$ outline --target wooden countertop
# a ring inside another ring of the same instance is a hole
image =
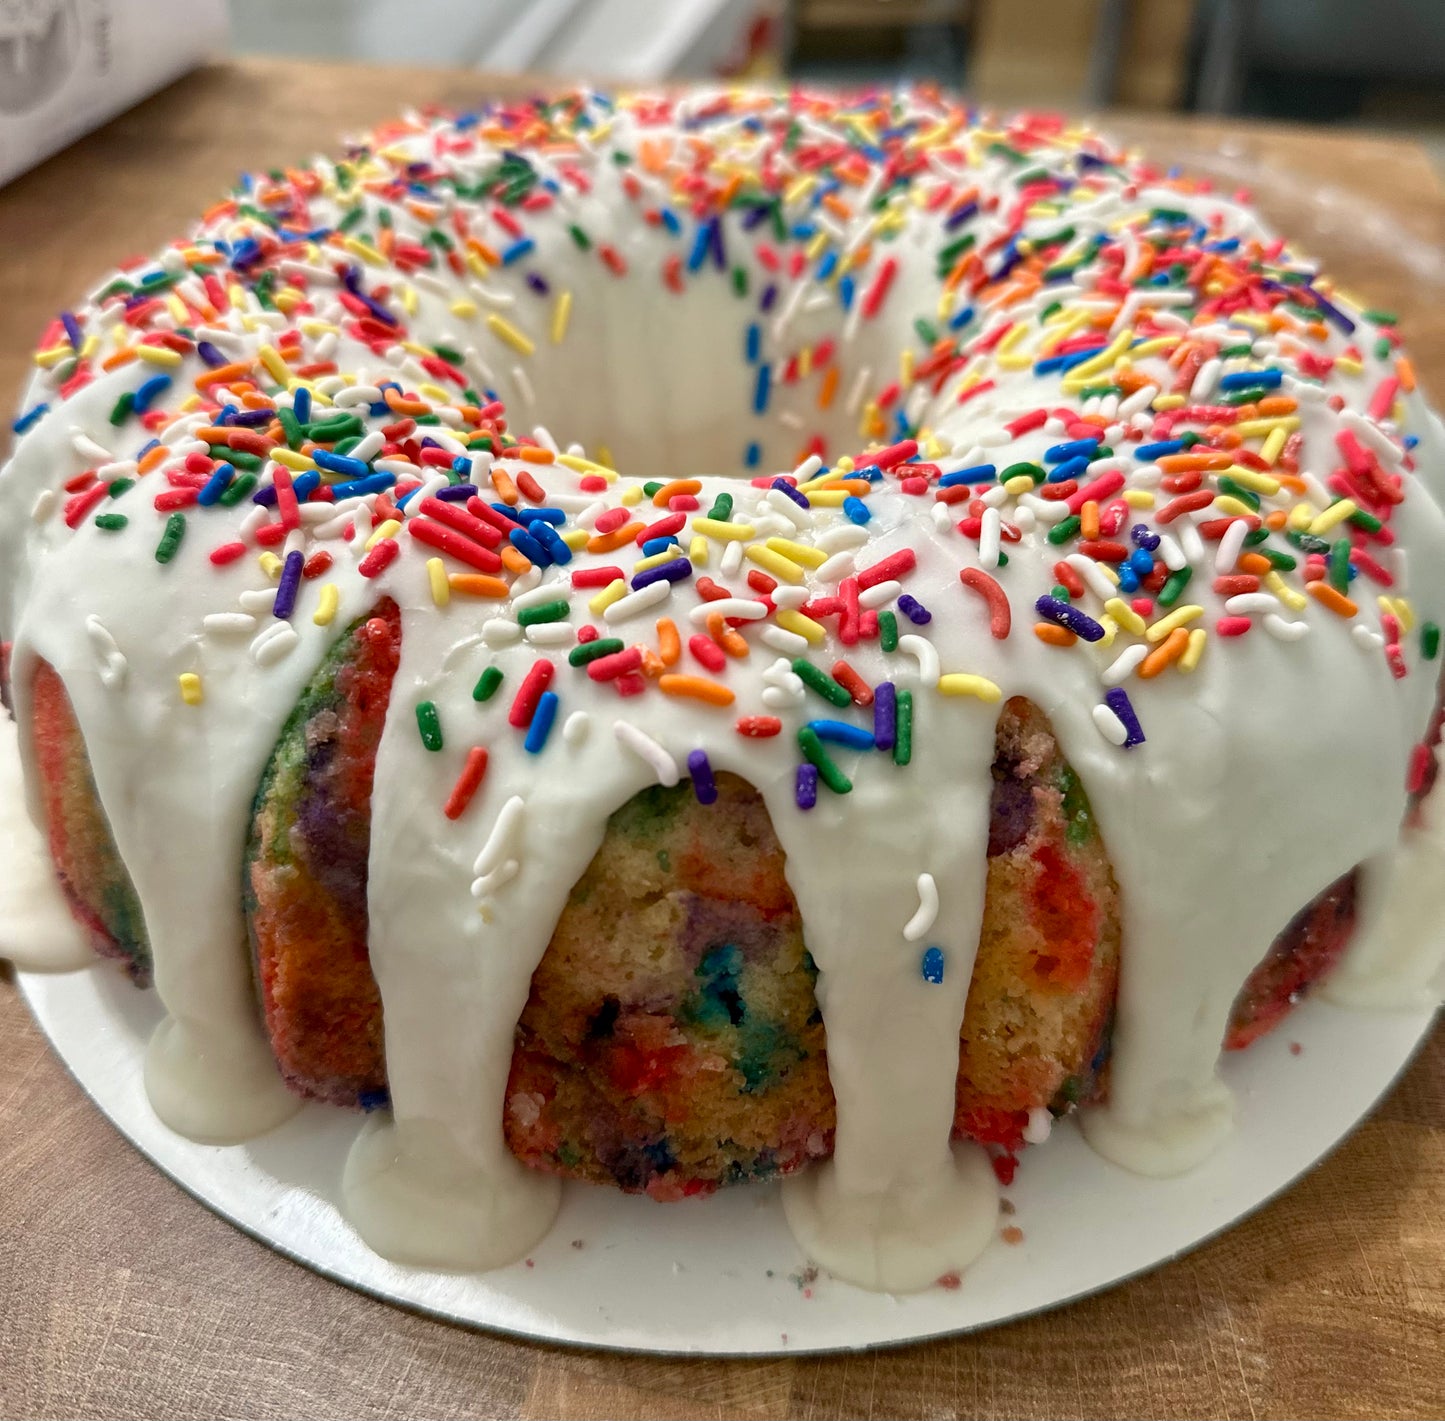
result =
[[[1381,1109],[1318,1170],[1252,1219],[1182,1259],[1089,1301],[973,1337],[845,1358],[689,1362],[592,1354],[515,1342],[434,1323],[362,1297],[291,1264],[212,1216],[135,1153],[83,1096],[35,1028],[11,982],[0,979],[0,1409],[3,1416],[949,1417],[962,1416],[1438,1416],[1445,1412],[1445,1032],[1438,1031]],[[0,191],[0,403],[17,400],[31,345],[51,315],[128,253],[149,251],[176,232],[242,170],[298,160],[408,104],[464,104],[519,83],[468,74],[265,62],[234,63],[194,75]],[[1417,263],[1445,252],[1445,195],[1422,151],[1406,143],[1336,133],[1112,115],[1105,124],[1164,161],[1237,153],[1266,164],[1260,201],[1288,229],[1300,233],[1313,186],[1326,182],[1344,194],[1310,244],[1353,289],[1406,313],[1404,329],[1428,385],[1445,395],[1445,284],[1424,293],[1397,264],[1373,257],[1407,231],[1424,243]]]

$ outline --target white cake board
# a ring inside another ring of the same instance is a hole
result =
[[[729,1354],[802,1353],[893,1344],[989,1326],[1091,1293],[1175,1257],[1250,1213],[1305,1172],[1341,1141],[1387,1090],[1431,1029],[1430,1011],[1369,1013],[1309,1000],[1275,1033],[1225,1063],[1224,1074],[1239,1096],[1239,1129],[1218,1155],[1190,1174],[1169,1181],[1139,1178],[1093,1154],[1071,1121],[1060,1125],[1046,1144],[1026,1150],[1009,1197],[1022,1242],[992,1244],[956,1287],[902,1297],[871,1294],[810,1271],[786,1228],[776,1186],[742,1186],[702,1200],[666,1204],[569,1183],[553,1233],[522,1263],[483,1275],[453,1275],[395,1266],[372,1254],[338,1212],[342,1164],[358,1123],[350,1112],[313,1104],[268,1136],[231,1148],[196,1145],[171,1133],[152,1112],[142,1085],[142,1047],[161,1014],[155,994],[137,991],[109,964],[77,973],[18,973],[19,983],[41,1025],[81,1085],[129,1140],[193,1196],[249,1234],[325,1276],[390,1301],[456,1322],[547,1341],[658,1352]]]

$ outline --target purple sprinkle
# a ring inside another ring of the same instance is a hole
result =
[[[251,410],[232,410],[219,422],[228,427],[257,427],[268,425],[274,417],[274,411],[269,408]]]
[[[197,343],[196,350],[199,357],[211,368],[217,368],[228,363],[227,357],[211,342],[202,340]]]
[[[294,610],[305,559],[303,553],[297,549],[287,553],[282,569],[273,606],[273,616],[283,620],[289,619]]]
[[[810,505],[806,496],[798,492],[795,486],[782,477],[778,477],[773,480],[770,487],[783,493],[796,504],[805,509],[809,509]]]
[[[700,804],[709,805],[717,800],[718,794],[709,760],[705,752],[699,748],[690,752],[687,758],[687,762],[696,798]]]
[[[438,489],[435,496],[444,502],[463,501],[478,495],[479,491],[476,485],[470,484],[462,484]]]
[[[950,214],[945,224],[945,230],[950,232],[954,231],[971,217],[977,213],[978,209],[977,203],[967,203],[954,209]]]
[[[1038,598],[1035,604],[1036,610],[1041,616],[1067,629],[1088,642],[1097,642],[1104,637],[1104,629],[1098,622],[1070,604],[1045,594]]]
[[[1125,691],[1121,688],[1114,688],[1107,691],[1104,700],[1126,729],[1126,737],[1122,748],[1128,749],[1144,743],[1146,738],[1133,707]]]
[[[893,749],[896,739],[896,690],[893,683],[885,681],[876,687],[874,693],[874,744],[879,751],[886,751]]]
[[[278,497],[276,488],[272,485],[268,484],[256,490],[251,496],[251,500],[254,504],[264,507],[276,507]]]
[[[767,219],[772,209],[766,205],[758,205],[750,209],[742,219],[742,227],[744,231],[752,231]]]
[[[904,593],[897,599],[897,607],[913,624],[922,626],[928,624],[932,618],[931,613],[910,594]]]
[[[808,762],[797,765],[795,789],[795,798],[798,808],[805,811],[813,809],[816,804],[819,775],[816,767]]]
[[[769,312],[776,301],[777,293],[777,284],[769,282],[760,295],[759,308],[763,313]]]
[[[68,311],[61,311],[60,319],[72,347],[78,351],[83,342],[83,334],[80,326],[74,315]]]
[[[680,557],[646,569],[634,576],[631,582],[631,588],[635,591],[659,581],[678,582],[691,577],[693,570],[692,562],[687,557]]]
[[[551,289],[548,283],[539,273],[529,272],[526,277],[527,285],[539,295],[547,295]]]
[[[1156,551],[1160,543],[1160,535],[1151,531],[1148,525],[1143,523],[1138,523],[1132,526],[1130,534],[1132,540],[1136,546],[1150,552]]]

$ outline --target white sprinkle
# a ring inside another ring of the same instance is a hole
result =
[[[1206,556],[1203,541],[1197,527],[1192,521],[1185,520],[1179,524],[1179,541],[1188,562],[1192,564],[1203,562]]]
[[[579,710],[572,713],[565,722],[562,731],[564,742],[570,745],[580,745],[587,738],[590,731],[591,718],[588,712]]]
[[[383,398],[382,392],[378,387],[370,385],[356,385],[343,388],[333,396],[333,404],[344,408],[360,404],[369,404],[381,402]]]
[[[518,594],[514,591],[511,601],[512,608],[518,611],[534,606],[557,600],[572,600],[572,590],[570,582],[566,580],[556,580],[544,583],[539,580],[536,584]],[[538,570],[534,568],[528,571]]]
[[[847,549],[856,549],[868,541],[870,536],[866,528],[849,522],[826,529],[814,541],[820,551],[831,555]]]
[[[505,860],[514,856],[512,852],[523,821],[525,806],[524,800],[519,796],[511,796],[498,812],[489,834],[473,864],[473,874],[478,877],[485,876]]]
[[[278,662],[290,653],[299,642],[299,636],[288,621],[276,621],[252,641],[250,649],[253,659],[259,666],[266,667]]]
[[[748,620],[760,620],[767,616],[768,610],[765,604],[756,600],[736,598],[723,598],[701,603],[690,610],[689,619],[696,624],[703,626],[712,615],[720,614],[728,618],[738,618]]]
[[[499,889],[516,877],[520,869],[520,862],[515,858],[505,860],[499,867],[487,874],[477,877],[471,884],[472,897],[482,900],[488,899]]]
[[[1158,552],[1161,559],[1170,571],[1179,571],[1187,565],[1187,561],[1179,544],[1172,536],[1161,532]]]
[[[276,592],[274,588],[250,589],[242,591],[237,599],[244,613],[256,614],[260,615],[270,613],[274,606]]]
[[[71,437],[71,444],[74,451],[82,458],[90,462],[105,463],[114,459],[113,452],[105,448],[80,429],[73,429]]]
[[[523,404],[529,409],[535,406],[536,399],[534,390],[529,378],[521,365],[515,365],[512,369],[512,376],[515,384],[522,398]]]
[[[805,482],[810,479],[823,467],[822,457],[816,453],[811,455],[793,469],[793,477],[800,483]]]
[[[1020,504],[1031,509],[1038,521],[1046,525],[1051,525],[1061,522],[1070,516],[1067,503],[1063,500],[1044,500],[1032,494],[1026,494],[1019,500]]]
[[[226,636],[248,635],[256,629],[257,618],[246,611],[234,613],[215,613],[204,616],[202,624],[204,631],[211,635]],[[275,593],[266,593],[274,606]]]
[[[785,709],[801,703],[804,698],[805,692],[800,682],[797,688],[777,686],[769,686],[764,689],[761,696],[763,704],[771,709]]]
[[[859,593],[859,603],[863,608],[870,609],[882,606],[896,599],[902,591],[901,582],[891,579],[875,584]]]
[[[985,507],[980,522],[979,555],[980,566],[984,568],[998,567],[1001,541],[1001,515],[997,507]]]
[[[120,689],[124,684],[128,667],[127,661],[111,634],[95,615],[86,617],[85,627],[92,647],[100,663],[99,674],[102,685],[109,689]]]
[[[1094,560],[1081,553],[1075,553],[1066,557],[1065,561],[1079,576],[1094,594],[1102,600],[1107,600],[1119,594],[1117,586]]]
[[[46,521],[54,510],[57,502],[57,496],[53,489],[42,489],[37,495],[32,505],[31,512],[31,519],[38,524]]]
[[[808,589],[803,586],[780,584],[770,595],[775,607],[788,610],[796,610],[802,608],[810,599]]]
[[[918,942],[930,931],[937,917],[939,906],[939,895],[935,879],[930,873],[924,872],[917,877],[917,889],[919,897],[919,906],[903,929],[904,939],[909,942]]]
[[[523,630],[517,622],[508,618],[496,617],[483,622],[482,637],[487,646],[496,648],[514,644],[522,639]]]
[[[1384,637],[1364,624],[1356,622],[1351,629],[1351,634],[1358,644],[1367,651],[1377,651],[1385,645]]]
[[[1149,648],[1143,644],[1134,644],[1125,649],[1102,673],[1101,680],[1108,687],[1118,686],[1128,679],[1148,654]]]
[[[1022,1133],[1026,1142],[1036,1145],[1045,1143],[1050,1136],[1053,1122],[1053,1116],[1047,1107],[1036,1106],[1029,1109],[1027,1122]]]
[[[723,549],[720,565],[720,570],[724,576],[735,574],[739,569],[743,560],[744,552],[743,541],[739,539],[728,542]]]
[[[1286,641],[1296,641],[1307,635],[1310,629],[1308,624],[1302,621],[1292,622],[1287,620],[1275,613],[1268,613],[1263,620],[1264,628],[1279,640]]]
[[[1135,414],[1148,408],[1160,392],[1159,387],[1154,385],[1146,385],[1118,403],[1116,416],[1127,421]]]
[[[790,656],[798,656],[807,652],[809,644],[805,637],[776,625],[769,625],[762,631],[760,639],[769,647]]]
[[[947,532],[953,527],[953,520],[948,506],[936,502],[931,505],[931,518],[940,532]]]
[[[1226,600],[1224,606],[1225,611],[1231,615],[1249,616],[1258,613],[1269,613],[1278,611],[1280,604],[1277,598],[1266,592],[1253,592],[1234,595]]]
[[[605,608],[602,619],[610,625],[616,625],[637,616],[667,600],[672,591],[672,584],[665,580],[659,580],[627,594]],[[711,607],[718,604],[704,604]]]
[[[871,380],[871,367],[864,367],[858,374],[844,403],[844,412],[850,416],[856,415],[861,407],[865,393]]]
[[[789,497],[777,489],[770,488],[765,495],[765,499],[772,509],[786,518],[793,527],[800,530],[808,527],[811,520],[809,512],[801,508]]]
[[[1245,538],[1250,530],[1248,520],[1240,517],[1232,520],[1219,541],[1215,555],[1215,570],[1217,574],[1224,575],[1232,573],[1242,550]]]
[[[898,650],[915,658],[918,664],[921,683],[926,687],[936,687],[939,679],[941,667],[937,650],[930,641],[916,634],[905,634],[898,639]]]
[[[1206,399],[1212,392],[1221,371],[1221,361],[1217,358],[1211,358],[1201,366],[1191,386],[1189,396],[1192,403]]]
[[[614,733],[621,744],[632,751],[654,770],[660,784],[666,787],[676,785],[680,778],[678,765],[671,755],[655,740],[628,722],[619,720],[614,723]]]
[[[1105,739],[1115,746],[1123,746],[1128,737],[1128,730],[1118,716],[1110,706],[1101,703],[1094,706],[1092,710],[1092,716],[1096,726]]]
[[[352,448],[347,451],[347,457],[365,462],[369,462],[381,449],[385,442],[385,438],[380,430],[372,430],[358,441]]]
[[[559,647],[572,645],[576,640],[576,629],[568,622],[553,622],[531,625],[524,629],[526,639],[529,644],[544,647]]]
[[[238,535],[243,540],[251,539],[259,528],[270,520],[270,510],[262,505],[254,505],[242,519],[238,527]]]

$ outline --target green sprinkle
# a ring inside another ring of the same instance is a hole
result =
[[[898,643],[898,628],[896,615],[890,610],[884,610],[879,613],[880,642],[883,651],[891,653],[896,650]]]
[[[298,450],[305,437],[301,424],[291,410],[283,406],[278,406],[276,410],[277,417],[282,426],[288,447],[294,450]]]
[[[1348,520],[1352,525],[1369,532],[1378,532],[1383,525],[1380,519],[1362,509],[1357,509],[1355,513],[1351,514]]]
[[[490,700],[502,683],[504,678],[501,670],[493,666],[483,671],[472,693],[474,701],[481,703]]]
[[[1079,515],[1070,515],[1053,526],[1047,533],[1047,540],[1056,546],[1065,544],[1077,535],[1081,528],[1082,520]]]
[[[1111,395],[1118,395],[1122,393],[1121,387],[1111,384],[1095,386],[1089,386],[1078,392],[1077,399],[1086,400],[1093,398],[1101,398]],[[1107,457],[1101,448],[1094,457],[1098,458]]]
[[[585,252],[591,248],[591,239],[581,227],[575,224],[571,224],[568,229],[570,236],[577,247]]]
[[[835,706],[842,707],[851,704],[851,693],[829,675],[819,669],[806,659],[799,657],[792,662],[792,669],[807,687]]]
[[[125,528],[129,521],[126,515],[111,513],[98,515],[94,520],[95,526],[107,531],[119,531]]]
[[[112,426],[119,426],[129,417],[134,407],[134,392],[127,391],[122,393],[112,408],[109,417],[109,421]]]
[[[1328,571],[1329,583],[1338,591],[1342,593],[1348,592],[1351,544],[1348,538],[1341,538],[1334,543],[1329,556]]]
[[[219,496],[218,503],[223,506],[232,507],[238,504],[254,490],[259,480],[255,472],[245,472],[236,477]]]
[[[938,339],[937,328],[925,319],[921,317],[914,321],[914,328],[923,344],[930,347],[935,344]]]
[[[1243,541],[1243,546],[1247,548],[1253,548],[1266,541],[1270,534],[1270,530],[1262,526],[1247,533]]]
[[[1398,324],[1399,317],[1396,313],[1379,309],[1368,309],[1361,313],[1368,320],[1377,325],[1386,326],[1394,326]]]
[[[708,519],[719,521],[728,521],[733,510],[733,499],[731,495],[726,493],[720,493],[708,513]]]
[[[1039,464],[1028,462],[1020,462],[1005,467],[996,477],[1000,485],[1017,476],[1026,475],[1034,479],[1036,484],[1045,482],[1046,476],[1045,471]]]
[[[435,703],[431,701],[422,701],[416,707],[416,717],[421,740],[427,750],[435,752],[443,749],[443,737],[438,713]]]
[[[894,761],[898,766],[905,766],[910,763],[912,751],[913,693],[907,690],[898,690],[896,697]]]
[[[1051,590],[1051,595],[1057,600],[1068,602],[1072,600],[1072,595],[1068,588],[1062,584],[1056,584]]]
[[[1266,547],[1259,550],[1269,560],[1275,569],[1283,571],[1294,570],[1297,566],[1297,560],[1292,556],[1279,550]]]
[[[1221,475],[1218,479],[1218,488],[1220,492],[1236,498],[1257,512],[1261,505],[1261,500],[1255,492],[1226,475]]]
[[[1439,625],[1427,621],[1421,627],[1420,638],[1421,652],[1424,659],[1433,660],[1438,656],[1441,634]]]
[[[804,758],[817,768],[820,780],[833,792],[840,795],[851,792],[853,785],[828,755],[816,733],[809,726],[803,726],[797,733],[798,744]]]
[[[108,496],[113,499],[118,498],[136,484],[135,478],[123,477],[113,480],[110,484],[108,490]]]
[[[565,620],[569,613],[569,602],[565,599],[559,598],[547,602],[525,607],[517,611],[517,623],[523,627],[546,623],[551,623]]]
[[[740,266],[732,267],[731,278],[735,295],[739,297],[746,297],[749,289],[748,273],[744,267]]]
[[[260,470],[264,461],[260,456],[230,449],[227,445],[211,445],[210,449],[211,457],[218,462],[228,462],[237,468],[253,471]]]
[[[643,492],[646,497],[650,499],[664,486],[661,481],[653,480],[644,483],[643,488]]]
[[[156,561],[165,565],[171,561],[180,545],[185,532],[186,520],[183,514],[176,512],[169,516],[163,533],[155,552]]]
[[[1159,606],[1169,607],[1178,601],[1193,574],[1193,568],[1187,565],[1171,574],[1162,587],[1157,599]]]
[[[1314,535],[1302,532],[1291,532],[1286,535],[1292,543],[1306,553],[1315,553],[1327,556],[1331,550],[1331,544],[1326,540]]]
[[[1373,352],[1376,359],[1383,360],[1388,359],[1394,349],[1389,337],[1381,336],[1374,342]]]
[[[568,654],[569,664],[575,667],[581,667],[604,656],[614,654],[625,649],[625,642],[619,638],[597,638],[592,641],[574,646]],[[479,695],[477,699],[486,699]]]

